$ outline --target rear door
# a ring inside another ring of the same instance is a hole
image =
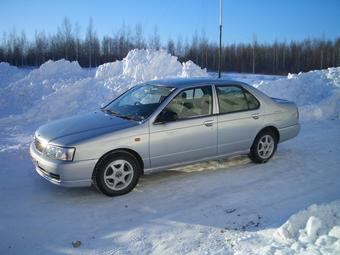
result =
[[[217,150],[217,116],[213,116],[213,95],[211,86],[204,86],[187,89],[179,92],[163,110],[160,114],[166,110],[176,115],[176,120],[171,120],[160,123],[155,122],[150,124],[150,155],[151,167],[154,168],[194,161],[213,156],[216,156]]]
[[[261,115],[260,102],[249,92],[239,85],[215,85],[219,111],[218,118],[218,154],[223,155],[246,150],[250,148],[256,135],[261,130],[263,123]]]

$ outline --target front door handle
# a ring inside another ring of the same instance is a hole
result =
[[[208,120],[204,122],[204,125],[208,127],[213,126],[214,122],[213,120]]]
[[[259,119],[260,116],[259,113],[255,113],[250,116],[254,119]]]

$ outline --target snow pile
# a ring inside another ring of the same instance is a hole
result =
[[[122,61],[117,61],[113,62],[109,62],[99,66],[96,71],[95,77],[105,79],[110,78],[114,76],[117,76],[123,73],[123,65]]]
[[[181,64],[178,62],[176,57],[172,56],[164,51],[158,51],[160,52],[145,50],[132,50],[126,57],[123,61],[123,74],[135,80],[144,81],[178,75],[181,70]]]
[[[262,230],[255,233],[246,232],[243,238],[238,239],[237,247],[234,254],[256,254],[273,255],[316,254],[320,255],[327,254],[340,254],[340,200],[336,200],[330,203],[319,205],[314,204],[305,209],[293,215],[280,227],[276,229]]]
[[[304,253],[307,254],[340,254],[340,199],[331,203],[324,205],[313,205],[306,209],[290,217],[290,219],[278,229],[274,232],[274,237],[278,243],[282,244],[281,250],[291,254],[295,253],[300,254]]]
[[[186,62],[182,64],[178,61],[177,57],[171,55],[164,50],[156,51],[146,49],[138,50],[137,49],[129,52],[127,56],[121,61],[117,61],[99,66],[96,73],[96,78],[109,78],[122,75],[135,81],[142,82],[150,80],[159,79],[170,77],[191,77],[193,76],[198,77],[207,76],[206,70],[202,69],[191,61]]]
[[[77,62],[70,62],[63,59],[58,61],[48,61],[38,68],[26,74],[19,69],[4,63],[0,63],[0,78],[4,77],[0,87],[0,117],[7,117],[11,115],[16,115],[29,120],[37,114],[42,121],[72,115],[76,113],[85,112],[97,109],[100,104],[110,101],[120,94],[134,85],[149,80],[171,77],[191,77],[208,76],[206,70],[202,69],[191,61],[180,63],[177,58],[162,50],[161,51],[143,50],[131,50],[123,60],[104,64],[93,70],[82,69]],[[299,107],[301,120],[340,119],[340,67],[327,69],[288,75],[287,79],[280,79],[275,76],[256,76],[251,84],[269,95],[294,101]],[[249,79],[249,75],[234,76],[237,80]]]
[[[202,69],[191,61],[188,61],[181,64],[176,57],[171,55],[163,50],[158,51],[141,49],[140,51],[136,49],[129,52],[127,56],[122,60],[104,64],[98,67],[95,75],[96,81],[103,83],[104,87],[108,88],[110,93],[115,92],[115,94],[119,94],[130,88],[137,83],[145,82],[149,80],[161,79],[173,77],[204,77],[208,76],[206,69]]]
[[[20,69],[5,62],[0,62],[0,88],[4,88],[5,87],[10,83],[14,81],[18,80],[24,77],[25,73],[26,73],[24,69]]]
[[[134,85],[149,80],[170,77],[179,77],[208,76],[206,70],[202,69],[190,61],[182,64],[177,60],[177,57],[172,56],[165,51],[141,50],[131,50],[123,60],[105,64],[98,67],[94,76],[91,72],[81,68],[77,62],[70,62],[65,60],[53,61],[48,61],[35,70],[31,71],[26,77],[9,85],[6,89],[1,90],[0,103],[0,116],[5,116],[17,114],[15,118],[20,119],[25,119],[25,122],[41,122],[98,109],[101,104],[109,102],[117,96]]]
[[[43,64],[37,69],[32,71],[27,77],[29,79],[36,81],[42,81],[47,80],[51,81],[62,80],[73,78],[78,79],[82,77],[84,71],[83,70],[80,66],[77,61],[73,61],[71,62],[67,60],[63,59],[56,61],[49,60]]]
[[[182,66],[182,70],[181,77],[202,77],[206,76],[206,69],[203,70],[193,62],[190,60],[188,61],[183,63]]]
[[[319,70],[296,74],[289,74],[287,79],[282,79],[270,82],[262,82],[255,86],[265,93],[273,97],[283,98],[294,101],[298,105],[301,118],[305,120],[336,119],[340,119],[340,67],[330,68],[323,70]]]
[[[47,96],[59,90],[69,86],[72,86],[77,80],[82,79],[86,76],[87,72],[81,68],[77,62],[70,62],[63,59],[62,60],[54,61],[49,60],[37,69],[33,70],[23,78],[11,83],[6,87],[0,90],[0,115],[5,116],[9,114],[15,114],[27,111],[32,107],[37,104]]]

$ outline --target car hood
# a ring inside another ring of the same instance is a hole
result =
[[[138,125],[138,122],[133,121],[124,119],[117,117],[99,111],[96,112],[80,115],[51,122],[40,127],[35,133],[36,137],[40,138],[45,141],[50,142],[62,138],[69,136],[73,136],[73,137],[78,135],[83,137],[87,135],[94,134],[99,135],[103,133],[112,132],[131,127]]]

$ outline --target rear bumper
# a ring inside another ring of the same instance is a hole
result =
[[[30,154],[33,162],[35,166],[36,172],[41,176],[50,182],[57,185],[68,187],[84,187],[91,186],[92,182],[92,173],[96,163],[96,160],[89,160],[74,162],[64,162],[51,159],[48,159],[39,153],[35,148],[32,143],[30,146]]]
[[[298,122],[297,124],[287,127],[279,129],[280,137],[280,143],[295,137],[296,136],[297,136],[300,130],[300,125]]]

